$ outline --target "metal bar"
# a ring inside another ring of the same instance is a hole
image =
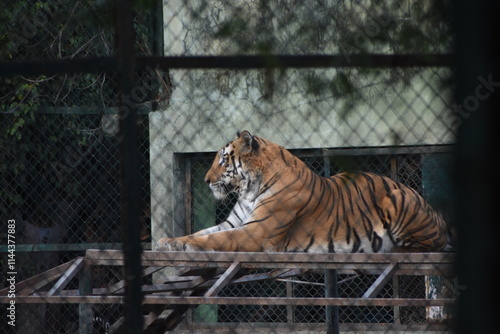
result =
[[[294,297],[290,298],[282,297],[197,297],[191,296],[183,297],[167,295],[149,295],[144,297],[143,304],[163,304],[196,305],[204,304],[211,305],[300,305],[323,306],[329,305],[346,306],[442,306],[456,303],[456,299],[446,298],[434,299],[412,298],[308,298]],[[124,296],[16,296],[16,303],[37,303],[58,304],[62,303],[67,304],[125,304]],[[4,296],[0,297],[0,304],[8,303],[10,299]]]
[[[46,296],[50,296],[58,294],[71,280],[72,278],[76,276],[81,268],[85,265],[84,258],[77,258],[73,263],[69,269],[62,275],[56,283],[49,291]]]
[[[394,275],[397,269],[397,263],[392,263],[387,266],[387,267],[365,293],[362,298],[374,298],[381,290],[385,285]]]
[[[122,243],[83,243],[81,244],[24,244],[16,245],[16,252],[49,252],[72,251],[85,251],[91,249],[101,250],[110,249],[121,250],[123,247]],[[145,242],[140,245],[145,249],[151,249],[151,242]],[[8,251],[7,245],[0,245],[0,253],[4,253]]]
[[[353,155],[357,156],[370,155],[388,155],[411,154],[425,154],[456,152],[456,146],[452,144],[442,144],[440,145],[418,145],[371,147],[337,147],[317,149],[318,148],[289,148],[289,151],[294,155],[301,157],[314,157],[323,156],[327,157],[334,156]],[[215,152],[198,152],[194,153],[180,153],[178,154],[188,158],[185,160],[200,159],[213,159]]]
[[[452,55],[446,54],[411,55],[395,55],[367,54],[365,55],[350,55],[349,59],[343,55],[306,55],[300,56],[286,55],[224,56],[146,56],[136,57],[137,68],[160,68],[164,70],[175,69],[247,69],[270,68],[314,68],[337,67],[358,67],[381,68],[406,67],[449,67],[453,66]],[[62,74],[115,72],[119,70],[117,57],[92,57],[81,59],[52,59],[33,61],[0,61],[0,76],[15,76],[20,75],[29,76]]]
[[[336,334],[340,333],[339,326],[339,306],[327,305],[326,308],[326,318],[327,334]],[[325,298],[338,298],[338,292],[337,269],[331,270],[325,270]]]
[[[125,317],[126,331],[130,333],[141,333],[143,327],[141,281],[142,274],[141,265],[141,254],[142,250],[140,240],[139,178],[138,158],[137,109],[135,101],[129,102],[134,86],[134,74],[136,70],[134,52],[134,27],[132,10],[133,0],[118,0],[113,3],[117,22],[115,27],[117,71],[119,78],[118,100],[119,104],[120,171],[121,201],[121,223],[123,234],[124,274],[126,283],[125,288]]]
[[[117,57],[88,57],[90,58],[76,59],[50,59],[16,62],[18,61],[0,61],[0,76],[19,76],[17,75],[30,76],[64,74],[89,73],[112,73],[117,71]]]
[[[194,56],[138,57],[137,61],[140,67],[159,67],[163,69],[171,69],[180,68],[184,69],[193,68],[199,69],[208,68],[241,69],[272,68],[312,68],[335,67],[385,67],[389,68],[398,67],[444,67],[452,66],[452,56],[445,54],[409,55],[357,54],[359,55],[350,55],[349,59],[343,55],[305,55],[301,56],[287,55],[226,56]]]
[[[455,145],[451,144],[444,144],[440,145],[419,145],[376,147],[328,148],[322,149],[322,154],[327,157],[330,156],[353,155],[359,156],[368,155],[389,155],[412,154],[426,154],[455,152]],[[291,153],[300,153],[309,149],[292,150]]]
[[[339,297],[338,290],[338,282],[337,269],[328,269],[324,271],[325,291],[325,297],[330,298],[335,298]],[[326,313],[326,320],[327,334],[336,334],[340,333],[339,326],[339,308],[340,307],[336,306],[329,305],[325,307]],[[326,154],[328,150],[322,150],[323,162],[323,177],[331,177],[330,172],[331,168],[330,157]],[[335,251],[333,249],[329,249],[329,252],[333,253]]]

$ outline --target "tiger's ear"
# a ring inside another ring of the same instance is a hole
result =
[[[241,154],[245,154],[249,153],[253,150],[257,150],[259,147],[258,143],[250,133],[249,131],[245,130],[240,133],[238,131],[237,135],[240,142],[241,142],[240,151]]]

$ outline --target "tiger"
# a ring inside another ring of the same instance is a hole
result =
[[[387,177],[366,172],[343,172],[327,178],[317,174],[307,167],[303,161],[281,146],[244,130],[237,133],[236,139],[226,145],[217,152],[214,160],[204,179],[216,200],[226,200],[231,193],[236,193],[237,201],[226,220],[217,225],[202,230],[190,235],[174,238],[162,238],[157,242],[156,250],[177,251],[275,252],[338,253],[432,252],[444,250],[449,241],[447,225],[443,219],[415,190]]]

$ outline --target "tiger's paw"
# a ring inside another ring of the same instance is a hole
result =
[[[157,243],[155,249],[157,251],[196,251],[203,250],[199,247],[196,247],[193,243],[188,241],[189,240],[184,240],[181,238],[161,238]]]

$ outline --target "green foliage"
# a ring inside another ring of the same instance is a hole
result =
[[[67,166],[83,166],[87,157],[83,155],[103,144],[99,114],[116,103],[116,84],[114,76],[106,73],[95,74],[83,74],[28,77],[0,77],[0,217],[7,217],[18,214],[20,206],[27,205],[28,200],[35,203],[50,195],[68,198],[81,191],[86,180],[79,180],[69,173]],[[81,58],[113,55],[114,51],[114,0],[99,1],[89,0],[18,0],[3,2],[0,14],[0,59],[10,61],[37,60],[64,58]],[[141,0],[135,2],[135,26],[137,34],[137,52],[151,54],[152,39],[150,11],[155,0]],[[85,107],[95,115],[79,115],[71,114],[74,107]],[[62,114],[61,109],[48,116],[47,111],[54,112],[54,108],[63,108],[66,114]],[[105,138],[109,145],[115,145],[114,138]]]
[[[224,4],[223,20],[212,23],[215,28],[211,37],[220,42],[226,52],[240,54],[342,54],[349,64],[351,55],[360,54],[418,54],[449,53],[453,42],[450,23],[451,2],[447,0],[427,1],[354,1],[288,2],[261,0],[232,7],[230,2]],[[392,69],[389,76],[379,71],[355,68],[337,70],[335,75],[314,70],[304,72],[302,80],[305,91],[316,96],[328,94],[344,104],[340,115],[344,117],[363,100],[369,90],[365,89],[370,81],[389,85],[407,85],[418,70]],[[194,17],[203,20],[211,20],[210,8],[202,5]]]

